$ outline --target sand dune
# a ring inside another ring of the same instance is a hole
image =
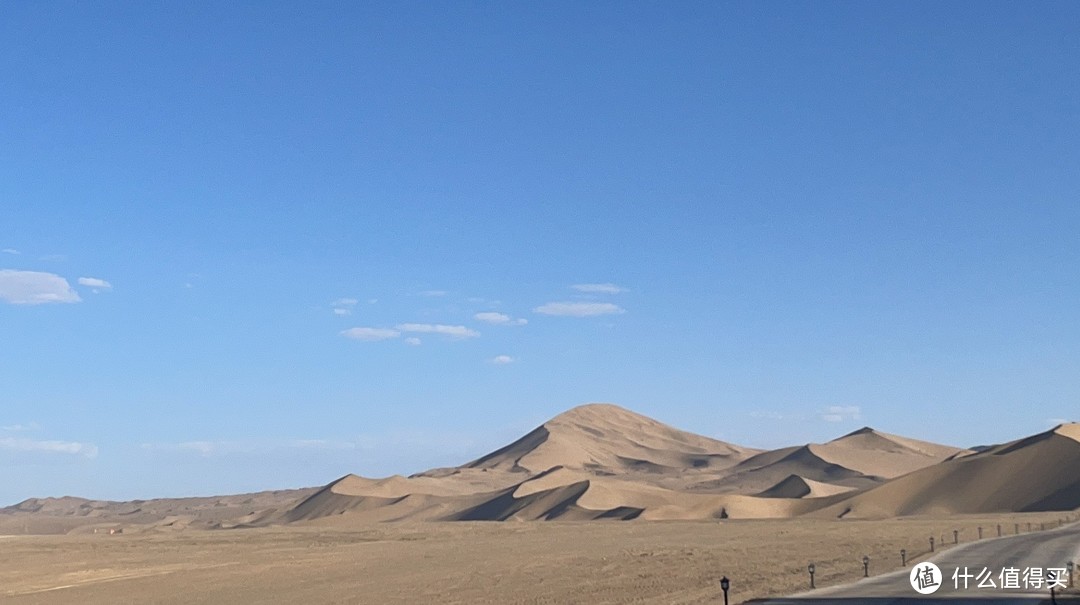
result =
[[[628,519],[673,520],[740,518],[785,518],[817,508],[794,499],[785,501],[751,496],[702,494],[687,493],[613,477],[600,477],[558,467],[498,494],[493,498],[451,517],[455,520],[560,520]]]
[[[935,464],[968,451],[892,435],[866,427],[824,444],[810,444],[764,452],[742,461],[723,476],[691,485],[688,489],[718,493],[756,493],[770,490],[794,476],[817,483],[834,486],[829,489],[819,488],[819,492],[832,494],[855,489],[864,489],[883,483],[888,479]]]
[[[855,471],[865,475],[889,479],[938,463],[948,458],[966,452],[961,448],[945,446],[884,433],[865,427],[822,445],[814,447],[817,454],[827,461]]]
[[[215,497],[105,502],[70,497],[34,499],[0,510],[0,533],[56,533],[116,529],[165,532],[194,528],[231,528],[301,523],[331,526],[399,521],[510,520],[702,520],[816,516],[850,518],[969,513],[999,513],[1080,509],[1080,424],[1068,424],[1034,436],[1001,445],[962,450],[863,428],[823,444],[808,444],[763,452],[679,430],[611,404],[590,404],[561,414],[505,447],[463,465],[377,479],[348,474],[321,488]]]
[[[732,469],[730,473],[715,479],[694,484],[689,488],[698,491],[707,491],[715,493],[755,493],[764,491],[793,475],[814,481],[853,489],[869,487],[881,483],[881,478],[868,476],[827,460],[817,453],[816,445],[806,445],[769,452],[750,459]]]
[[[680,430],[611,404],[591,404],[574,408],[552,419],[511,444],[469,463],[464,467],[505,470],[528,473],[538,473],[557,466],[589,471],[597,474],[662,473],[676,470],[728,468],[759,451],[749,448],[741,447]]]
[[[1071,510],[1080,505],[1080,424],[1071,423],[1028,438],[993,447],[981,452],[949,460],[898,478],[821,510],[818,514],[851,517],[886,517],[925,514],[947,514]]]
[[[814,498],[835,495],[852,491],[854,488],[816,481],[797,475],[790,475],[773,486],[756,495],[760,497],[773,498]]]

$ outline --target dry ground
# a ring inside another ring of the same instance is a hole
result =
[[[115,535],[17,536],[0,539],[0,602],[13,604],[50,603],[622,603],[717,603],[719,577],[726,574],[732,581],[732,601],[795,592],[807,587],[806,563],[816,562],[818,586],[850,582],[862,576],[861,556],[871,556],[871,573],[890,571],[900,566],[899,549],[906,548],[911,559],[926,555],[929,535],[952,542],[952,529],[960,529],[961,542],[974,539],[981,524],[986,537],[995,537],[998,522],[1009,535],[1015,523],[1054,526],[1064,514],[1044,514],[858,521],[789,520],[701,522],[484,523],[379,524],[364,527],[316,526]]]

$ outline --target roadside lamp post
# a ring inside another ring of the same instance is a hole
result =
[[[902,566],[906,567],[906,549],[902,549],[901,548],[900,553],[902,560]]]
[[[864,555],[862,561],[864,569],[864,577],[868,577],[869,576],[868,571],[868,569],[870,561],[869,557]]]
[[[935,544],[935,540],[933,536],[932,535],[929,539],[930,547],[930,551],[932,554],[935,550],[934,546]]]
[[[810,579],[810,589],[816,589],[814,576],[815,576],[815,563],[810,563],[807,568],[809,573]]]
[[[724,600],[724,605],[728,605],[728,592],[730,585],[730,580],[725,576],[720,579],[720,585],[723,592]]]
[[[1074,579],[1073,581],[1074,576],[1075,562],[1073,561],[1068,561],[1066,566],[1069,575],[1068,584],[1069,587],[1072,588],[1074,584]]]
[[[997,536],[1000,537],[1002,536],[1002,531],[1001,524],[998,524],[997,527]]]
[[[1051,602],[1053,605],[1057,605],[1055,589],[1055,584],[1052,583],[1050,586]],[[1056,581],[1057,577],[1056,573],[1051,571],[1052,572],[1048,572],[1048,577],[1051,582]]]
[[[954,545],[957,544],[958,544],[958,530],[953,530],[954,540]]]
[[[1014,526],[1014,533],[1018,535],[1019,533],[1019,523],[1015,523]]]
[[[979,540],[983,539],[983,529],[980,525],[977,529],[978,533],[978,538]]]

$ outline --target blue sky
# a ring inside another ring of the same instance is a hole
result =
[[[0,475],[0,504],[48,494],[124,498],[220,493],[321,484],[348,472],[377,476],[458,464],[499,446],[560,411],[590,401],[614,402],[685,429],[759,448],[826,440],[867,424],[890,432],[966,446],[1015,438],[1076,416],[1080,395],[1080,202],[1080,44],[1077,3],[799,2],[292,3],[36,2],[0,6]]]

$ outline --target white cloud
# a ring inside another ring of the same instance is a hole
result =
[[[92,288],[96,291],[100,289],[111,289],[112,285],[106,281],[98,278],[80,277],[77,281],[80,285]]]
[[[825,421],[830,422],[839,422],[847,420],[858,420],[862,414],[859,406],[830,406],[820,413],[820,418]]]
[[[616,294],[625,292],[628,290],[613,283],[592,283],[588,284],[577,284],[572,286],[573,289],[581,292],[595,294]]]
[[[498,355],[489,360],[492,364],[503,365],[512,363],[516,360],[514,358],[508,355]]]
[[[404,339],[405,343],[411,346],[418,346],[422,344],[421,339],[416,337],[409,337]]]
[[[557,316],[586,317],[625,313],[624,309],[612,303],[584,302],[551,302],[532,309],[537,313],[548,315]]]
[[[774,411],[764,410],[757,410],[749,413],[750,418],[781,421],[792,420],[801,420],[805,418],[800,415],[793,415]]]
[[[351,308],[360,302],[354,298],[340,298],[330,303],[333,308],[333,314],[340,316],[351,315]]]
[[[80,303],[81,299],[71,287],[65,278],[51,273],[28,271],[10,270],[0,270],[0,300],[13,304],[26,304],[30,305],[52,303]]]
[[[342,335],[351,339],[363,341],[378,341],[396,338],[401,335],[398,330],[383,328],[361,327],[354,327],[341,332]]]
[[[0,439],[0,450],[22,452],[75,455],[79,455],[89,458],[97,457],[98,451],[97,446],[87,443],[46,440],[35,440],[23,438],[5,437]]]
[[[36,430],[40,428],[37,423],[32,422],[27,424],[23,424],[19,423],[0,427],[1,430],[8,432],[23,432]]]
[[[236,440],[202,441],[191,441],[175,443],[142,443],[141,448],[148,451],[155,452],[187,454],[207,458],[231,455],[265,455],[270,453],[294,450],[325,450],[338,451],[359,449],[357,443],[349,441],[337,441],[322,439],[294,439],[292,440],[256,441]]]
[[[476,320],[496,325],[524,325],[528,323],[526,319],[522,318],[513,318],[506,314],[495,312],[481,312],[475,314],[474,317]]]
[[[0,251],[0,252],[12,255],[21,255],[21,251],[11,248],[5,248],[1,250]]]
[[[441,297],[445,296],[449,293],[444,290],[426,290],[419,293],[421,296],[430,297]]]
[[[464,326],[456,325],[432,324],[410,323],[405,323],[395,327],[402,332],[423,333],[430,333],[443,335],[458,339],[471,338],[480,336],[480,333]]]

